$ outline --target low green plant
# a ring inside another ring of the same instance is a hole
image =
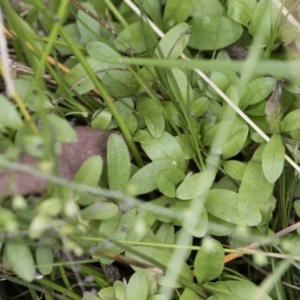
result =
[[[0,166],[4,169],[0,173],[0,235],[2,287],[22,285],[27,298],[103,300],[234,299],[297,299],[299,286],[299,165],[298,143],[300,139],[299,34],[295,22],[297,1],[284,1],[279,7],[269,0],[187,0],[154,0],[136,1],[138,12],[131,1],[49,1],[48,5],[36,0],[28,0],[23,3],[26,10],[21,13],[8,0],[3,0],[0,5],[4,12],[6,33],[10,38],[18,75],[13,80],[1,62],[1,71],[5,82],[14,83],[10,97],[0,94]],[[86,129],[80,129],[87,138],[79,139],[78,125],[106,131],[105,139]],[[21,64],[25,62],[33,73],[18,74]],[[44,190],[32,190],[29,183],[38,179]],[[20,159],[20,154],[34,160],[35,168]]]

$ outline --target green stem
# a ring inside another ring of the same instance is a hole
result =
[[[82,298],[82,297],[73,292],[66,289],[66,287],[61,286],[45,278],[41,278],[43,279],[39,279],[38,281],[41,285],[50,289],[58,292],[62,294],[63,295],[65,295],[72,299],[77,300],[81,300]]]
[[[128,145],[139,167],[143,167],[143,161],[129,131],[119,113],[117,109],[109,95],[102,85],[82,54],[74,45],[72,41],[70,36],[67,34],[63,28],[60,28],[61,35],[66,42],[70,47],[75,55],[86,71],[88,75],[100,93],[106,104],[119,126]]]

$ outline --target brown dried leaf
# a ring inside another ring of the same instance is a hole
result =
[[[90,157],[94,155],[100,155],[105,163],[106,159],[107,142],[109,137],[112,133],[116,133],[116,131],[106,130],[98,130],[87,127],[74,127],[77,134],[77,142],[71,143],[63,143],[61,152],[57,159],[61,177],[71,181],[83,163]],[[25,195],[34,194],[39,194],[46,190],[47,184],[46,180],[23,171],[4,170],[0,172],[0,195],[5,196],[9,196],[17,194]],[[18,163],[37,168],[39,160],[24,153],[19,156]]]

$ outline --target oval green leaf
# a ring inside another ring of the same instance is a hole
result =
[[[289,113],[283,118],[282,123],[284,125],[283,132],[287,132],[298,129],[300,128],[300,117],[299,119],[300,113],[300,109],[296,109],[298,110],[294,110]]]
[[[21,127],[22,125],[22,120],[13,104],[5,97],[4,96],[0,94],[0,108],[1,106],[0,113],[0,127],[8,127],[13,129],[17,129]]]
[[[51,248],[50,247],[42,246],[38,246],[36,250],[36,258],[37,266],[42,275],[48,275],[52,272],[53,266],[53,252]]]
[[[70,142],[76,142],[77,140],[77,135],[75,131],[67,120],[60,117],[54,114],[48,114],[46,118],[49,123],[51,127],[51,129],[55,136],[56,141],[65,142],[69,143]]]
[[[188,99],[191,99],[193,94],[192,89],[185,73],[179,69],[175,68],[174,68],[169,71],[167,75],[167,76],[169,84],[176,99],[182,104],[189,107],[191,106],[190,100]]]
[[[157,261],[165,267],[170,272],[175,272],[171,269],[178,270],[178,266],[180,270],[179,274],[190,281],[194,280],[193,279],[193,275],[192,271],[188,265],[182,260],[178,259],[174,262],[174,256],[172,253],[168,253],[162,250],[150,247],[144,246],[134,246],[133,249],[136,253],[142,253],[145,258],[141,258],[138,254],[134,254],[128,251],[126,251],[126,257],[127,257],[138,260],[139,261],[143,261],[148,263],[152,263],[151,261],[147,261],[146,258],[147,257],[151,258]],[[138,270],[139,270],[139,268],[134,266],[133,265],[133,269]],[[169,263],[171,262],[175,263],[176,265],[174,266]],[[173,274],[171,279],[175,278],[174,277],[174,274]],[[167,271],[166,276],[168,276],[168,272]]]
[[[238,194],[234,192],[229,190],[219,189],[211,189],[208,193],[205,204],[207,211],[212,215],[229,223],[232,223],[237,225],[246,226],[255,226],[259,224],[261,220],[261,214],[258,212],[254,214],[247,216],[243,218],[240,215],[238,211]]]
[[[181,170],[173,168],[167,168],[158,172],[157,176],[156,177],[156,183],[158,188],[161,192],[161,193],[170,198],[174,198],[176,195],[176,186],[183,180],[185,176],[183,172]]]
[[[166,33],[159,43],[155,51],[156,56],[160,58],[171,58],[175,59],[179,57],[180,56],[187,45],[190,37],[189,34],[190,34],[189,25],[185,23],[181,23],[179,24],[178,24]]]
[[[284,164],[285,149],[282,140],[281,136],[278,134],[274,133],[270,140],[265,146],[262,153],[262,168],[265,176],[269,182],[274,183],[280,176],[283,170]]]
[[[172,27],[176,24],[185,21],[189,16],[192,10],[194,2],[194,0],[187,0],[183,1],[179,0],[168,0],[164,11],[164,16],[163,18],[164,22],[168,27],[168,28]]]
[[[272,93],[274,86],[277,80],[271,77],[261,77],[263,78],[259,78],[255,79],[249,83],[246,87],[244,95],[242,102],[242,106],[245,108],[246,106],[255,104],[263,100],[269,95]]]
[[[229,17],[245,26],[245,27],[249,27],[252,22],[252,16],[257,3],[257,1],[255,0],[228,0],[227,3],[227,13]]]
[[[240,161],[233,160],[229,160],[224,163],[224,169],[228,175],[232,178],[236,180],[242,180],[244,173],[246,169],[246,164]]]
[[[227,280],[229,281],[225,281],[225,282],[230,288],[233,294],[238,296],[242,298],[243,299],[253,299],[253,295],[260,294],[260,300],[272,300],[272,298],[265,293],[261,293],[261,288],[255,285],[251,282],[242,280],[243,281],[231,280]]]
[[[242,33],[242,26],[234,21],[226,17],[222,16],[217,16],[213,17],[194,18],[190,23],[191,29],[193,33],[190,38],[188,45],[193,48],[201,50],[214,50],[218,49],[223,48],[233,43],[238,40]]]
[[[16,242],[10,242],[8,241],[5,246],[4,250],[9,264],[14,272],[22,279],[28,282],[34,281],[35,276],[35,265],[32,253],[31,254],[30,248],[24,241]]]
[[[82,209],[80,213],[81,217],[86,220],[102,220],[109,219],[115,216],[118,212],[118,206],[113,203],[103,202],[100,201],[93,204]]]
[[[155,138],[159,138],[163,135],[165,126],[165,122],[162,110],[154,100],[148,97],[139,100],[137,104],[137,109],[138,111],[145,119],[146,124],[149,131]]]
[[[179,299],[180,300],[201,300],[200,296],[190,289],[189,288],[185,288],[183,293],[181,295]]]
[[[206,110],[208,106],[209,102],[208,98],[206,97],[202,97],[194,101],[191,107],[191,113],[195,118],[199,118]]]
[[[129,152],[126,144],[123,138],[118,134],[112,134],[109,138],[107,148],[107,167],[109,188],[112,190],[117,190],[124,189],[129,181],[131,169],[130,158]]]
[[[269,182],[264,175],[261,163],[251,160],[247,165],[241,184],[238,197],[238,210],[240,214],[243,218],[257,213],[268,200],[272,193],[274,184]]]
[[[157,188],[156,177],[159,171],[166,168],[173,167],[175,168],[176,164],[176,161],[174,165],[174,160],[166,159],[162,159],[164,160],[158,160],[151,163],[150,163],[139,170],[130,178],[128,185],[128,189],[132,194],[137,195],[145,194],[152,191]]]
[[[98,186],[99,181],[102,173],[103,167],[103,162],[101,156],[92,156],[86,160],[81,166],[74,178],[73,181],[77,183],[91,186],[95,187]],[[74,192],[74,198],[78,200],[76,201],[82,205],[86,205],[94,202],[95,196],[89,193],[82,191],[78,190]]]
[[[195,259],[194,266],[194,270],[196,278],[199,283],[203,283],[214,279],[218,277],[222,273],[224,266],[224,251],[221,243],[214,239],[210,238],[204,238],[202,246],[198,251]]]
[[[64,79],[72,91],[73,89],[80,95],[81,95],[93,89],[95,86],[94,84],[87,74],[86,71],[80,63],[75,66],[69,72],[64,75]],[[104,70],[108,69],[109,64],[100,61],[96,59],[87,57],[86,60],[89,65],[93,71],[95,73],[96,73],[98,78],[102,79],[105,74]]]
[[[243,125],[227,139],[227,141],[223,146],[223,157],[224,159],[228,159],[230,157],[237,155],[243,148],[246,141],[248,135],[249,129],[248,125]]]
[[[170,134],[164,131],[163,134],[160,138],[156,138],[152,137],[150,141],[146,144],[140,144],[145,152],[152,161],[164,159],[173,159],[174,163],[176,163],[179,169],[184,170],[185,160],[184,153],[178,141]]]
[[[156,43],[152,33],[151,34],[152,29],[144,22],[140,21],[140,22],[133,23],[128,26],[120,32],[115,41],[115,45],[118,50],[122,52],[128,51],[129,53],[136,54],[146,52],[150,47],[150,49],[154,47]]]
[[[215,178],[216,172],[214,171],[202,171],[202,172],[195,174],[192,175],[188,177],[181,183],[176,192],[177,199],[178,198],[182,200],[187,200],[195,198],[199,196],[208,190],[211,186],[212,185]]]
[[[139,271],[140,272],[136,272],[131,276],[127,286],[126,293],[127,299],[136,300],[147,300],[147,295],[148,287],[146,278],[143,272]]]

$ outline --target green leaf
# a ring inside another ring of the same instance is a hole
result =
[[[232,232],[234,228],[232,224],[214,216],[210,214],[208,214],[208,221],[209,227],[208,225],[207,233],[214,236],[229,236]]]
[[[300,109],[295,109],[297,110],[294,110],[289,113],[283,118],[282,123],[284,125],[283,132],[287,132],[298,129],[300,128],[300,119],[299,117],[300,113]]]
[[[94,41],[87,44],[86,49],[87,53],[88,51],[89,56],[96,58],[100,60],[106,58],[121,58],[121,55],[106,44],[102,42],[98,41]],[[121,65],[116,65],[119,66]]]
[[[233,294],[238,296],[242,298],[243,299],[253,299],[253,297],[256,293],[260,293],[260,300],[272,300],[272,298],[266,294],[265,293],[261,293],[261,288],[257,286],[250,282],[233,280],[229,280],[224,282],[230,287]]]
[[[268,200],[273,190],[274,184],[269,182],[265,177],[263,172],[261,163],[251,160],[247,165],[241,184],[238,197],[238,210],[242,218],[258,213],[261,208]]]
[[[139,256],[138,253],[142,253],[145,257],[148,257],[154,259],[167,268],[168,268],[169,272],[175,272],[171,269],[178,270],[178,267],[180,267],[179,274],[190,281],[194,280],[193,279],[193,274],[190,268],[184,261],[180,259],[176,259],[175,263],[174,260],[174,255],[170,253],[168,253],[159,249],[154,248],[145,246],[133,246],[133,250],[138,254],[134,254],[128,251],[126,251],[126,257],[127,257],[138,260],[139,261],[143,261],[148,263],[152,263],[151,261],[147,261],[147,260]],[[141,270],[137,267],[133,266],[133,269],[137,270]],[[170,262],[172,261],[172,262],[177,265],[171,265]],[[166,276],[168,276],[168,272],[167,271]],[[158,284],[161,281],[159,280]],[[172,279],[172,281],[170,283],[174,281]],[[174,283],[173,285],[170,286],[174,286]]]
[[[77,45],[81,45],[79,32],[76,23],[70,23],[65,26],[63,26],[64,31],[70,36],[72,36],[72,41]],[[73,50],[69,47],[66,47],[58,44],[54,44],[55,47],[62,56],[72,55],[73,54]],[[60,37],[56,40],[59,41],[65,42],[64,41],[62,37],[61,37]]]
[[[210,214],[227,222],[243,226],[255,226],[259,224],[261,220],[261,214],[258,212],[252,215],[248,215],[245,217],[241,217],[238,210],[238,194],[234,192],[229,190],[219,189],[211,189],[208,193],[205,204],[206,209]]]
[[[0,108],[1,106],[0,113],[0,128],[3,127],[8,127],[13,129],[17,129],[21,127],[22,125],[22,121],[15,107],[14,106],[7,98],[0,94]]]
[[[208,217],[206,209],[203,204],[201,198],[197,198],[192,200],[186,201],[175,201],[174,208],[177,213],[177,218],[179,221],[178,223],[183,227],[193,236],[198,238],[202,237],[207,233],[208,225]]]
[[[244,95],[242,102],[242,106],[244,107],[255,104],[263,100],[272,93],[274,86],[277,80],[271,77],[263,77],[261,78],[257,78],[250,82],[246,87]]]
[[[257,4],[253,13],[251,26],[249,27],[249,31],[252,36],[259,37],[260,43],[264,44],[268,44],[274,32],[275,27],[277,23],[278,14],[280,13],[277,7],[271,1],[267,0],[260,0]]]
[[[242,33],[242,29],[241,25],[230,19],[226,17],[222,16],[217,16],[213,17],[208,17],[196,18],[192,19],[189,23],[191,27],[193,33],[190,38],[188,45],[193,48],[201,50],[214,50],[218,49],[223,48],[233,43],[238,40]]]
[[[124,122],[126,126],[132,135],[137,131],[138,127],[139,123],[138,125],[138,121],[137,119],[133,113],[129,114],[128,114],[125,119]]]
[[[142,7],[145,12],[156,25],[160,28],[162,28],[162,17],[161,4],[160,0],[137,0],[136,2],[141,9]]]
[[[82,164],[82,165],[79,170],[76,174],[73,180],[75,182],[81,184],[93,186],[97,186],[99,182],[103,167],[103,162],[101,156],[95,155],[90,157]]]
[[[269,182],[274,183],[280,176],[283,170],[284,164],[285,149],[283,143],[281,136],[281,135],[274,133],[270,140],[265,146],[262,153],[262,168],[265,176]]]
[[[232,160],[228,160],[230,161],[225,161],[224,165],[224,169],[228,175],[232,178],[236,180],[242,180],[244,173],[246,169],[246,164],[240,161]]]
[[[100,36],[106,40],[111,36],[110,32],[97,20],[88,15],[85,11],[80,9],[77,14],[76,21],[80,35],[82,43],[87,44],[90,42],[94,41],[98,41],[100,40]],[[87,2],[82,2],[82,6],[86,8],[93,14],[97,16],[98,16],[99,12],[96,11],[91,4]]]
[[[102,220],[109,219],[115,216],[118,212],[118,206],[113,203],[99,201],[82,209],[80,213],[81,217],[86,220]]]
[[[32,239],[36,239],[40,237],[41,237],[44,232],[45,231],[49,229],[49,226],[51,226],[51,221],[48,216],[47,216],[43,214],[36,214],[31,221],[28,231],[29,237]]]
[[[235,119],[233,120],[223,121],[216,124],[206,131],[206,133],[203,139],[203,144],[206,146],[221,146],[225,144],[225,143],[235,137],[236,134],[241,130],[245,130],[245,126],[240,119]]]
[[[292,24],[286,23],[288,24],[282,24],[284,25],[280,26],[278,31],[276,40],[280,41],[280,43],[284,46],[285,46],[291,43],[297,35],[298,31],[297,27],[296,27]]]
[[[91,127],[96,129],[103,130],[107,129],[111,121],[112,117],[112,115],[109,109],[107,108],[103,109],[100,109],[93,114],[92,120]]]
[[[162,159],[164,160],[158,160],[151,163],[150,163],[139,170],[130,178],[128,185],[128,189],[132,194],[137,195],[145,194],[152,191],[157,188],[156,180],[155,179],[159,171],[166,168],[172,167],[176,168],[176,162],[174,165],[174,160],[166,159]]]
[[[252,116],[264,116],[265,114],[266,106],[266,102],[264,101],[262,101],[253,105],[248,106],[245,111],[248,114]]]
[[[294,208],[296,213],[299,218],[300,214],[300,200],[296,200],[293,205],[294,205]]]
[[[119,240],[121,241],[125,240],[127,234],[125,230],[122,230],[128,225],[128,221],[125,216],[126,215],[127,217],[129,213],[130,216],[131,211],[132,210],[130,210],[122,215],[122,214],[119,210],[114,216],[101,221],[99,228],[99,233],[103,236],[108,237],[112,237],[112,235],[115,240]],[[118,254],[122,251],[122,246],[112,243],[106,243],[100,242],[99,245],[103,250],[105,249],[111,253]],[[105,264],[109,264],[113,262],[113,259],[107,257],[101,256],[100,261]]]
[[[65,142],[69,143],[70,142],[76,142],[77,140],[77,136],[75,131],[66,119],[61,118],[58,116],[54,114],[47,114],[46,118],[51,128],[51,131],[54,133],[56,141]]]
[[[128,149],[126,144],[123,138],[118,134],[112,134],[109,138],[107,148],[107,167],[109,188],[112,190],[117,190],[124,189],[129,181],[131,169],[130,166],[130,157]]]
[[[93,89],[95,86],[94,84],[87,74],[86,71],[80,63],[76,65],[69,71],[71,72],[65,73],[63,77],[65,81],[72,90],[74,89],[79,95],[81,95]],[[97,59],[86,57],[86,61],[89,65],[94,73],[96,73],[97,77],[101,80],[105,74],[104,70],[107,70],[110,66],[110,65]]]
[[[226,76],[222,73],[216,71],[212,71],[210,77],[211,80],[224,92],[226,92],[230,86],[231,84],[227,76]],[[215,91],[214,89],[209,86],[208,89],[209,92],[217,95],[218,98],[219,96]]]
[[[153,38],[153,36],[150,31],[152,31],[151,27],[144,22],[140,21],[138,22],[132,23],[121,31],[117,37],[115,41],[115,46],[119,51],[124,52],[128,51],[133,54],[143,53],[155,46],[156,42]]]
[[[227,159],[230,157],[237,155],[243,148],[246,141],[248,135],[249,129],[248,125],[245,125],[240,127],[238,131],[234,132],[234,134],[230,135],[230,138],[228,138],[226,143],[223,146],[223,159]]]
[[[214,171],[203,171],[196,174],[194,174],[186,178],[180,185],[177,189],[176,193],[177,197],[178,198],[182,200],[187,200],[195,198],[199,196],[208,190],[211,186],[215,178],[216,172]]]
[[[148,289],[147,282],[145,275],[141,272],[135,272],[130,278],[130,279],[128,283],[126,293],[127,299],[136,300],[147,300],[147,293]]]
[[[121,98],[126,97],[132,95],[138,91],[138,87],[139,87],[138,83],[131,72],[130,73],[127,69],[123,69],[119,70],[119,67],[116,71],[113,67],[111,70],[107,69],[102,79],[102,83],[105,87],[108,93],[113,97],[117,97]]]
[[[166,6],[164,12],[164,22],[169,28],[174,27],[175,24],[185,21],[189,16],[192,10],[194,2],[194,0],[187,0],[183,1],[179,0],[167,0]]]
[[[195,158],[197,155],[194,147],[192,143],[192,136],[188,134],[180,134],[180,135],[175,137],[176,139],[179,143],[184,152],[185,157],[186,161],[188,159]]]
[[[178,58],[186,47],[188,43],[190,37],[189,35],[190,31],[189,29],[189,25],[185,23],[180,23],[175,26],[165,34],[165,35],[161,40],[158,45],[155,51],[156,56],[159,58],[171,58],[175,59]]]
[[[200,296],[190,289],[189,288],[185,288],[179,299],[180,300],[201,300]]]
[[[42,246],[38,246],[36,249],[36,258],[37,266],[42,275],[48,275],[52,272],[53,266],[53,252],[51,248],[50,247]]]
[[[191,15],[193,18],[199,18],[211,16],[219,16],[223,8],[222,5],[219,0],[208,0],[210,1],[204,0],[196,0],[195,2],[194,0],[194,5],[192,10]]]
[[[191,107],[191,113],[195,118],[199,118],[206,110],[208,106],[209,101],[207,97],[202,97],[194,101]]]
[[[127,286],[125,286],[125,285],[122,281],[118,281],[118,280],[114,282],[113,285],[115,291],[115,295],[116,299],[120,300],[124,300],[128,299],[126,297],[126,292]]]
[[[45,110],[53,109],[54,107],[50,100],[49,92],[44,90],[44,86],[36,85],[35,85],[34,89],[34,93],[32,93],[26,105],[29,109],[35,112],[43,112],[43,114]],[[23,101],[25,100],[31,84],[34,79],[33,76],[25,75],[18,75],[18,78],[13,80],[13,82],[15,89],[17,93]]]
[[[145,118],[145,120],[147,127],[150,132],[155,138],[159,138],[163,135],[165,126],[165,122],[162,110],[154,100],[148,97],[143,97],[145,98],[140,99],[137,104],[137,109],[140,114]]]
[[[100,178],[102,173],[103,167],[103,162],[101,156],[91,156],[83,163],[73,179],[74,182],[81,184],[88,185],[94,187],[98,186]],[[95,196],[87,192],[77,190],[77,191],[74,192],[74,198],[78,200],[76,201],[82,205],[84,205],[89,204],[94,202]]]
[[[35,276],[35,265],[33,257],[29,247],[25,241],[13,242],[7,241],[4,250],[9,264],[14,272],[22,279],[28,282],[34,281]]]
[[[84,293],[82,299],[83,300],[99,300],[99,298],[91,292],[87,291],[85,292]],[[110,300],[109,298],[106,299]]]
[[[142,145],[146,145],[151,143],[153,138],[149,132],[150,131],[144,130],[138,130],[134,136],[133,139],[134,142],[138,142]]]
[[[257,2],[256,0],[228,0],[227,3],[227,11],[228,17],[229,17],[245,26],[245,27],[249,27],[249,26],[252,22],[252,16],[254,12]]]
[[[217,282],[213,282],[205,283],[203,286],[205,290],[211,294],[215,295],[210,297],[209,296],[208,300],[221,300],[219,299],[226,300],[248,300],[233,294],[231,291],[230,287],[226,283],[226,282],[219,281]]]
[[[157,231],[156,235],[160,241],[164,244],[168,244],[171,245],[175,243],[175,231],[174,226],[173,224],[163,223],[162,224]],[[172,252],[172,249],[169,249],[165,248],[161,250],[164,250],[168,252]]]
[[[97,296],[102,300],[117,300],[115,296],[115,291],[113,287],[105,287],[107,288],[103,288],[98,292]]]
[[[179,69],[175,68],[173,68],[167,74],[168,81],[172,90],[173,93],[178,102],[179,102],[187,107],[191,107],[191,100],[193,93],[192,94],[192,89],[184,72]]]
[[[196,278],[199,283],[210,281],[216,278],[222,273],[224,266],[224,251],[221,243],[214,239],[210,238],[206,238],[203,240],[202,247],[198,251],[195,259],[194,266],[194,270]]]
[[[150,296],[147,300],[167,300],[167,299],[164,295],[158,294]]]
[[[165,168],[167,169],[160,170],[157,175],[156,178],[156,183],[158,188],[161,192],[163,194],[167,196],[167,197],[174,198],[176,195],[176,188],[179,183],[183,180],[185,176],[183,172],[181,170],[173,168]]]
[[[153,161],[164,159],[173,159],[174,163],[176,163],[179,169],[184,170],[185,164],[185,159],[183,151],[180,145],[176,139],[170,134],[164,131],[162,136],[160,138],[156,138],[152,137],[149,143],[141,145],[143,149],[150,159]]]
[[[45,199],[37,206],[36,210],[38,214],[42,214],[46,216],[54,216],[58,215],[61,211],[62,207],[62,204],[60,199],[56,197],[52,197],[52,198]]]
[[[212,294],[217,294],[217,293],[225,295],[232,295],[230,287],[226,283],[221,281],[216,281],[218,282],[209,282],[204,284],[203,286],[207,292],[211,293]],[[217,300],[220,298],[216,298]],[[222,297],[221,299],[223,299]],[[227,297],[226,299],[228,299]]]

